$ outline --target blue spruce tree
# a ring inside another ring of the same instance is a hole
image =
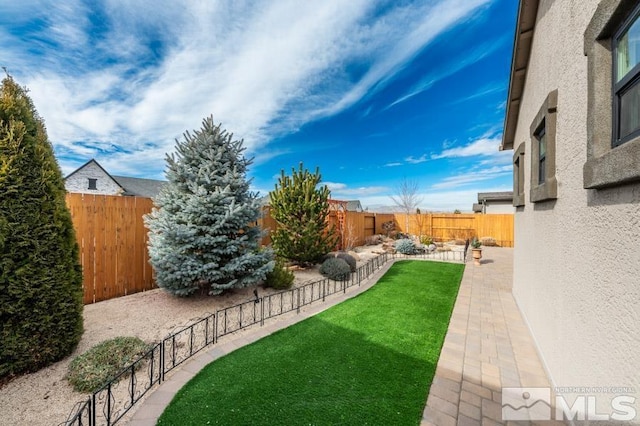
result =
[[[252,161],[243,156],[243,141],[233,140],[233,135],[215,125],[211,116],[203,120],[202,128],[193,133],[185,132],[183,141],[176,140],[176,154],[167,155],[167,177],[169,182],[163,189],[155,202],[155,209],[145,218],[149,231],[149,246],[150,262],[154,268],[158,286],[175,295],[187,296],[201,290],[213,295],[219,294],[228,289],[245,287],[259,284],[273,268],[272,251],[260,248],[261,230],[256,225],[260,212],[256,193],[250,192],[246,172]]]

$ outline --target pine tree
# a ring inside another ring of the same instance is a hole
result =
[[[316,263],[326,254],[335,248],[338,240],[334,227],[327,228],[327,219],[329,215],[329,199],[330,191],[326,185],[320,186],[321,176],[318,167],[313,175],[300,163],[298,171],[292,168],[292,177],[286,176],[283,170],[278,182],[275,186],[275,190],[270,193],[271,213],[279,227],[271,233],[274,250],[276,255],[303,265]]]
[[[168,182],[159,195],[152,212],[145,218],[149,231],[149,247],[150,261],[155,271],[158,286],[175,295],[186,296],[207,289],[211,295],[219,294],[224,290],[255,285],[262,281],[273,268],[272,251],[259,248],[262,232],[255,224],[261,214],[256,194],[249,191],[249,182],[246,178],[246,170],[252,161],[244,157],[243,141],[233,140],[232,135],[214,124],[212,116],[203,120],[202,128],[191,133],[186,132],[182,141],[176,140],[176,154],[167,155],[167,173]]]
[[[82,336],[82,274],[75,235],[70,213],[66,205],[64,181],[43,123],[25,89],[16,84],[11,75],[3,79],[0,91],[0,377],[36,370],[58,360],[71,353]]]

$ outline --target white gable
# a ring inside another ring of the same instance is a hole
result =
[[[91,161],[86,164],[68,176],[65,180],[65,187],[68,192],[75,193],[84,193],[110,195],[119,195],[123,192],[123,188],[101,167],[95,161]],[[91,184],[95,184],[95,189],[90,189]]]

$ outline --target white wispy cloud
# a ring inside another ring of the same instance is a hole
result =
[[[490,0],[442,0],[375,9],[375,4],[367,0],[307,2],[293,0],[194,2],[108,0],[95,4],[74,0],[63,2],[40,0],[28,8],[20,2],[3,2],[0,11],[6,21],[27,29],[23,35],[0,27],[0,49],[12,75],[29,89],[40,114],[45,118],[51,142],[62,155],[62,168],[68,171],[93,156],[110,165],[110,172],[142,174],[139,165],[141,157],[157,175],[165,153],[171,151],[182,132],[199,127],[201,119],[210,114],[241,139],[260,162],[286,150],[263,153],[264,146],[274,138],[296,131],[304,124],[342,111],[384,86],[435,37],[464,20]],[[345,70],[355,63],[366,71],[355,78]],[[114,146],[120,153],[107,160],[103,154]]]
[[[410,164],[419,164],[428,161],[428,159],[427,154],[423,154],[423,155],[417,158],[415,158],[412,156],[407,157],[404,161]]]
[[[439,182],[430,186],[433,189],[455,188],[473,183],[494,179],[502,176],[511,174],[513,169],[511,165],[504,166],[496,166],[463,173],[445,178]]]
[[[325,183],[331,191],[332,198],[340,199],[345,198],[352,199],[370,196],[373,194],[379,194],[388,192],[389,188],[385,186],[372,186],[350,187],[346,183],[326,182]]]
[[[347,188],[347,185],[343,183],[329,182],[324,182],[325,185],[332,191],[339,191],[343,189]]]
[[[397,99],[388,105],[385,109],[388,109],[417,95],[428,90],[434,85],[442,80],[453,75],[485,58],[501,47],[508,39],[504,38],[497,41],[493,41],[481,44],[472,51],[458,60],[452,62],[449,67],[440,67],[431,73],[427,74],[417,83],[409,89],[407,93]]]
[[[513,169],[512,162],[512,152],[499,151],[498,147],[501,140],[501,133],[495,133],[499,130],[497,126],[490,126],[481,136],[465,145],[452,147],[449,143],[440,153],[430,155],[432,160],[446,159],[465,159],[475,157],[479,157],[468,166],[467,165],[465,170],[451,176],[446,177],[430,187],[433,189],[440,189],[457,188],[470,185],[478,182],[491,180],[510,175]]]
[[[490,156],[499,152],[498,149],[501,139],[498,137],[488,138],[484,137],[473,141],[466,145],[444,149],[441,153],[431,155],[432,160],[433,159],[466,157],[481,156]]]
[[[449,104],[453,105],[456,104],[460,104],[468,101],[478,99],[494,93],[502,92],[506,92],[506,86],[504,82],[497,82],[481,88],[475,92],[460,98],[456,99]]]

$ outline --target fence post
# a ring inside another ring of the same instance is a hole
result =
[[[214,315],[214,334],[213,338],[214,344],[217,342],[218,338],[218,323],[219,311],[217,310]]]
[[[107,386],[107,412],[106,414],[107,426],[111,426],[111,396],[112,398],[111,391],[111,383],[113,382],[109,382]]]
[[[90,426],[95,426],[97,422],[96,421],[96,395],[97,394],[93,393],[91,399],[91,410],[89,422],[90,422]]]
[[[261,318],[260,325],[263,326],[264,326],[264,297],[262,297],[260,301],[261,309],[260,307],[261,313]]]
[[[165,340],[167,339],[163,339],[160,343],[160,355],[159,353],[160,361],[160,378],[159,383],[163,383],[161,382],[164,381],[165,377]]]
[[[300,288],[297,288],[297,312],[299,315],[300,311]]]

